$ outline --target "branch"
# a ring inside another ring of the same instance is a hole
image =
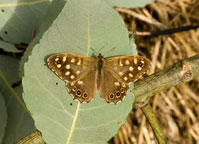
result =
[[[156,94],[173,86],[186,82],[188,82],[194,79],[199,76],[199,55],[195,55],[195,56],[182,60],[175,64],[161,71],[154,73],[155,74],[149,76],[144,79],[140,80],[135,83],[135,87],[133,91],[133,92],[135,95],[136,96],[134,106],[137,107],[142,107],[147,103],[149,102],[150,98]]]

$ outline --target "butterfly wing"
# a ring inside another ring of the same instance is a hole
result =
[[[84,56],[72,54],[65,53],[63,54],[57,54],[53,55],[48,58],[48,65],[50,69],[55,72],[58,76],[59,77],[67,83],[68,93],[72,94],[73,98],[78,100],[81,102],[88,102],[92,100],[96,92],[97,86],[97,73],[95,65],[96,65],[96,60],[93,58],[91,58]]]
[[[89,71],[86,76],[83,77],[77,81],[72,82],[68,82],[67,84],[68,92],[73,95],[73,98],[76,99],[82,103],[83,102],[90,102],[94,97],[96,93],[97,87],[97,75],[96,71]]]
[[[105,60],[104,65],[104,69],[110,71],[113,75],[114,76],[121,81],[127,83],[131,82],[135,82],[138,79],[150,69],[150,62],[147,58],[140,56],[118,56],[120,57],[116,57],[110,58]]]
[[[127,91],[129,88],[129,84],[130,82],[134,82],[138,79],[145,73],[149,70],[150,66],[150,61],[146,58],[139,56],[121,56],[117,57],[109,58],[104,61],[104,65],[102,69],[102,72],[100,80],[101,80],[99,85],[100,93],[101,97],[105,99],[108,103],[112,102],[116,104],[118,102],[123,100],[124,96],[126,96]]]
[[[110,71],[105,70],[104,69],[101,73],[100,81],[98,90],[99,90],[101,97],[108,103],[114,103],[114,104],[118,103],[118,102],[123,100],[124,96],[125,96],[127,91],[129,88],[129,84],[123,82],[119,80],[115,77],[114,77]]]

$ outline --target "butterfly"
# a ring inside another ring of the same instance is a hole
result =
[[[66,82],[66,86],[68,89],[69,94],[72,94],[74,100],[78,100],[80,103],[85,102],[89,102],[93,99],[95,95],[97,90],[99,91],[101,97],[108,103],[113,103],[115,104],[123,100],[126,95],[129,88],[130,82],[134,82],[138,79],[150,69],[150,62],[147,58],[140,56],[121,56],[113,57],[105,59],[100,53],[97,58],[93,58],[85,56],[74,54],[65,53],[56,54],[52,55],[47,59],[49,68],[57,74],[57,76]]]

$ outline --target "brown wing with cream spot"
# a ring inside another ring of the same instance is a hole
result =
[[[113,103],[115,104],[121,101],[123,101],[124,97],[125,97],[127,92],[129,88],[129,84],[123,82],[114,77],[111,72],[104,70],[102,70],[101,75],[99,86],[98,88],[101,96],[107,103]]]
[[[69,93],[73,95],[73,98],[78,100],[81,102],[89,102],[94,96],[96,92],[96,88],[95,88],[97,83],[96,80],[97,73],[96,68],[96,59],[85,56],[84,56],[73,54],[63,53],[65,54],[57,54],[53,55],[48,58],[48,64],[49,68],[53,71],[62,79],[67,82],[67,86]]]
[[[80,101],[81,103],[84,102],[90,102],[94,97],[96,93],[97,87],[97,72],[95,71],[89,71],[86,76],[81,78],[77,81],[69,82],[68,81],[67,86],[69,93],[73,95],[74,100],[76,99]]]
[[[56,73],[60,78],[66,81],[75,81],[85,76],[88,72],[88,70],[90,70],[94,69],[94,65],[96,60],[94,58],[90,58],[90,57],[73,54],[63,53],[65,54],[56,54],[49,57],[47,61],[48,61],[48,65],[50,69]]]
[[[115,78],[118,79],[123,82],[127,83],[134,82],[138,79],[150,69],[150,62],[147,58],[140,56],[118,56],[120,57],[115,57],[106,59],[104,63],[104,69],[112,73]]]
[[[130,82],[134,82],[141,77],[144,73],[148,71],[150,67],[150,61],[146,58],[138,56],[119,56],[121,57],[117,57],[109,58],[104,61],[104,65],[102,69],[99,86],[98,87],[101,97],[105,99],[108,103],[115,103],[115,104],[124,99],[129,88],[129,84]]]

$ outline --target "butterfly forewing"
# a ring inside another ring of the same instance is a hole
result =
[[[91,70],[91,68],[95,61],[95,59],[84,56],[75,55],[71,54],[56,54],[54,55],[53,55],[48,58],[48,62],[49,68],[50,68],[62,79],[66,81],[75,81],[79,79],[87,74],[89,67]]]
[[[48,62],[49,68],[50,68],[62,79],[67,82],[67,86],[69,93],[73,95],[73,98],[78,100],[81,102],[87,102],[91,101],[94,96],[96,91],[95,87],[97,87],[97,83],[96,81],[97,77],[96,64],[96,59],[78,55],[64,53],[66,54],[57,54],[53,55],[48,58]],[[93,81],[88,81],[91,80]]]
[[[110,58],[105,60],[104,65],[104,69],[110,71],[114,77],[115,77],[119,80],[126,83],[133,82],[134,82],[138,79],[150,69],[150,62],[147,58],[140,56],[118,56],[120,57],[116,57]]]

